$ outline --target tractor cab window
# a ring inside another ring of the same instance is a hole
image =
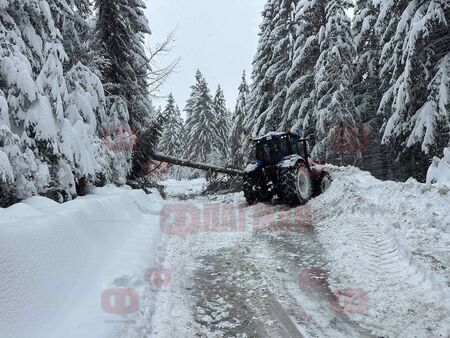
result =
[[[281,139],[281,157],[285,157],[286,156],[291,155],[291,151],[289,141],[289,139],[285,138],[283,139]]]
[[[278,141],[274,141],[270,142],[260,143],[256,145],[256,160],[261,160],[267,163],[268,164],[272,164],[277,163],[280,159],[280,142]]]
[[[301,146],[301,145],[296,139],[292,138],[290,140],[292,151],[293,154],[297,154],[298,155],[303,156],[303,152]]]

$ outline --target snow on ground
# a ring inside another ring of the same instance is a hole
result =
[[[202,178],[191,180],[192,181],[186,180],[181,180],[181,181],[170,179],[161,182],[166,188],[166,193],[170,196],[174,197],[179,196],[186,196],[198,194],[205,188],[206,184],[206,179]]]
[[[113,288],[134,287],[139,293],[143,286],[144,272],[156,262],[161,242],[161,231],[159,225],[160,198],[156,193],[148,196],[143,192],[109,187],[96,190],[94,194],[60,205],[46,198],[34,197],[6,209],[0,209],[0,309],[1,337],[110,337],[124,325],[119,315],[106,313],[102,305],[101,298],[104,293]]]
[[[220,337],[224,336],[245,337],[450,337],[450,271],[450,245],[449,188],[441,185],[425,185],[410,179],[407,183],[382,182],[357,169],[330,167],[334,181],[329,191],[306,205],[294,208],[264,204],[248,207],[240,194],[199,197],[205,181],[165,181],[170,198],[164,201],[155,193],[148,196],[142,192],[110,187],[96,190],[95,194],[61,205],[44,198],[32,198],[0,212],[0,297],[2,337]]]
[[[379,336],[406,337],[450,337],[450,270],[450,200],[449,187],[421,184],[412,179],[404,183],[382,182],[355,168],[338,168],[334,172],[335,181],[327,193],[317,198],[311,203],[314,211],[315,225],[320,240],[330,261],[328,268],[330,272],[329,282],[333,290],[350,284],[367,294],[368,302],[367,310],[351,317]]]

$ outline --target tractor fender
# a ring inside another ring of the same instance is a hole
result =
[[[281,168],[292,168],[296,166],[300,161],[303,162],[304,162],[304,158],[298,155],[290,155],[278,163],[278,167]]]
[[[253,172],[257,170],[263,166],[263,161],[256,161],[256,163],[252,163],[248,164],[246,168],[244,170],[245,173],[249,173]]]

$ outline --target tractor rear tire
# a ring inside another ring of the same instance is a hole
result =
[[[280,174],[280,184],[282,196],[288,204],[293,205],[301,204],[301,205],[305,204],[312,198],[313,192],[313,184],[310,173],[308,169],[305,164],[300,162],[295,167],[287,168],[282,168]]]
[[[322,194],[326,191],[327,191],[330,186],[332,182],[332,179],[330,174],[326,172],[324,172],[317,182],[315,189],[315,196],[318,196]]]

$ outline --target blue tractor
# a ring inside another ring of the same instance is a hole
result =
[[[274,196],[291,205],[306,204],[312,197],[320,194],[327,190],[331,183],[331,176],[321,166],[315,165],[310,160],[308,153],[308,144],[309,138],[302,138],[297,134],[289,132],[278,132],[276,133],[270,133],[262,137],[252,140],[254,147],[255,162],[247,166],[244,173],[243,182],[243,190],[246,200],[249,204],[253,204],[257,202],[267,202],[272,200]]]

